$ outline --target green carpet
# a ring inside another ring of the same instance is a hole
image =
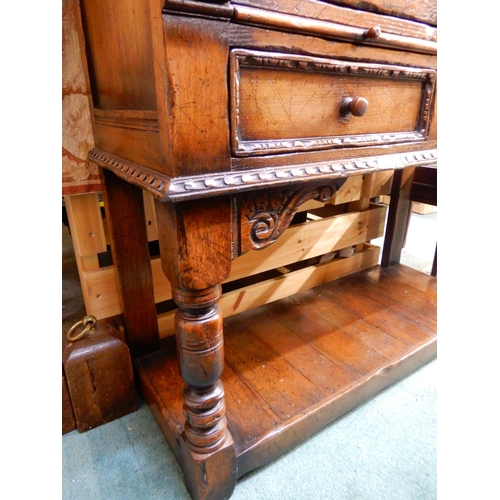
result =
[[[434,360],[383,392],[373,399],[342,417],[293,450],[265,467],[253,471],[239,480],[232,498],[236,500],[278,499],[399,500],[428,500],[437,498],[437,434],[436,417],[437,391],[436,387],[437,361]],[[69,500],[85,500],[96,499],[117,500],[138,499],[189,500],[180,469],[160,430],[146,405],[142,404],[139,410],[120,419],[82,434],[74,431],[63,436],[63,498]]]

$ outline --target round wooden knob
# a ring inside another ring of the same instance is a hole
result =
[[[351,98],[353,97],[348,97],[344,98],[341,104],[341,114],[344,115],[351,114],[354,116],[359,117],[363,116],[366,112],[368,108],[368,102],[366,98],[360,97]]]
[[[367,30],[365,34],[367,39],[377,39],[380,35],[381,34],[381,30],[380,26],[373,26]]]

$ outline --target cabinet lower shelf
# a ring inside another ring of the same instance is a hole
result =
[[[238,477],[276,458],[343,414],[354,408],[436,356],[437,348],[436,305],[437,279],[404,266],[397,265],[387,269],[377,266],[229,318],[224,322],[225,354],[225,368],[223,377],[228,426],[234,440],[237,458]],[[145,398],[174,453],[179,459],[180,453],[179,443],[184,421],[181,392],[184,383],[179,373],[174,337],[165,339],[161,350],[137,360],[136,364]]]

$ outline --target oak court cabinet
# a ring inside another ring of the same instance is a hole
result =
[[[148,402],[181,466],[192,498],[229,498],[240,475],[271,460],[359,402],[435,354],[435,337],[401,355],[391,379],[381,363],[376,385],[357,383],[351,401],[340,404],[333,396],[269,427],[240,433],[238,420],[252,413],[232,411],[230,391],[240,390],[224,368],[224,320],[217,302],[234,260],[251,250],[268,248],[281,238],[302,205],[314,199],[327,203],[350,177],[391,170],[395,171],[393,193],[405,170],[437,164],[436,120],[437,44],[436,4],[433,0],[405,2],[399,0],[341,1],[241,0],[237,1],[195,0],[79,0],[93,107],[95,146],[88,158],[103,169],[105,184],[104,199],[108,216],[126,335]],[[162,268],[172,287],[172,297],[178,307],[175,318],[175,342],[161,350],[144,233],[142,191],[154,196]],[[242,340],[231,340],[231,348],[242,353]],[[255,421],[263,427],[268,414]]]

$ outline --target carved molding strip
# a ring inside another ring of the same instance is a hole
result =
[[[432,69],[415,68],[392,65],[375,64],[343,61],[309,56],[264,52],[241,49],[235,49],[231,52],[230,61],[231,69],[230,73],[232,90],[231,112],[233,117],[232,134],[233,151],[236,156],[242,157],[256,155],[311,151],[340,147],[373,146],[406,142],[422,141],[426,139],[430,125],[431,110],[436,81],[436,71]],[[281,140],[241,140],[240,99],[240,81],[239,74],[240,68],[265,68],[304,72],[323,73],[346,76],[415,80],[423,83],[424,89],[419,121],[415,131],[384,133],[369,133],[365,134],[302,138],[293,138]]]
[[[243,195],[236,200],[240,214],[239,220],[240,226],[238,233],[241,239],[240,248],[240,253],[244,253],[251,249],[263,249],[275,242],[288,227],[299,207],[308,200],[315,199],[325,202],[332,198],[338,189],[344,183],[345,179],[339,179],[319,184],[309,184],[294,190],[293,189],[258,192]]]
[[[406,167],[433,164],[437,162],[437,150],[428,150],[423,152],[386,155],[373,157],[368,157],[355,160],[341,160],[330,162],[321,162],[312,164],[280,167],[255,169],[237,172],[229,172],[218,174],[202,175],[194,177],[172,179],[169,188],[169,199],[174,201],[211,195],[228,194],[260,188],[283,185],[294,182],[341,178],[373,171],[398,169]]]
[[[135,163],[94,147],[88,154],[88,159],[99,166],[111,170],[118,176],[129,182],[142,188],[149,192],[157,198],[166,199],[169,185],[169,179],[148,168]]]
[[[104,168],[109,169],[122,178],[146,190],[159,200],[175,202],[192,199],[229,194],[312,181],[324,182],[375,171],[390,170],[414,166],[437,164],[437,150],[432,150],[367,157],[354,160],[345,160],[279,167],[270,167],[234,172],[224,172],[193,176],[172,178],[96,148],[87,155],[89,160]]]
[[[263,142],[253,141],[240,141],[236,137],[238,156],[244,156],[258,152],[262,154],[271,154],[281,152],[288,149],[296,151],[302,151],[326,149],[343,146],[371,146],[381,144],[388,144],[409,141],[413,142],[426,140],[422,132],[402,132],[401,133],[381,134],[368,134],[356,136],[338,136],[331,138],[294,139],[289,141],[284,140],[280,141],[267,141]]]
[[[232,52],[237,60],[237,64],[236,68],[242,67],[255,68],[267,67],[283,69],[298,70],[305,72],[322,72],[345,75],[411,79],[426,80],[430,74],[434,75],[434,71],[430,70],[401,66],[352,62],[307,56],[254,51],[242,49],[236,49]]]

